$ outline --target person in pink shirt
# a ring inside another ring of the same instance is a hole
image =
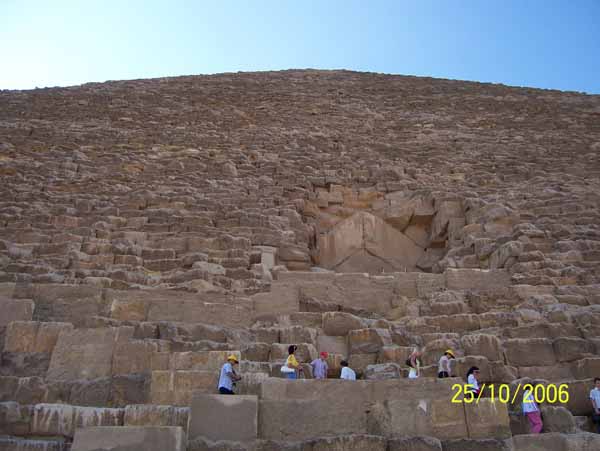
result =
[[[312,361],[311,363],[313,374],[314,379],[326,379],[327,377],[328,366],[327,362],[328,354],[327,352],[321,352],[319,358]]]

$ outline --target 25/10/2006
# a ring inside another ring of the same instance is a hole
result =
[[[512,387],[507,384],[483,384],[478,394],[473,393],[471,385],[466,384],[454,384],[451,389],[456,392],[452,398],[452,403],[477,403],[486,390],[486,398],[490,399],[494,402],[498,401],[505,404],[509,403],[522,402],[519,393],[531,392],[534,401],[523,400],[526,402],[547,403],[552,404],[559,403],[563,404],[568,403],[569,399],[568,384],[562,384],[558,385],[552,384],[546,385],[538,384],[534,386],[531,384],[518,384]]]

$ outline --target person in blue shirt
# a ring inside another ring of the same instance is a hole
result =
[[[234,370],[233,365],[237,365],[239,363],[236,356],[232,354],[228,356],[227,361],[222,367],[220,373],[218,388],[220,394],[234,394],[233,387],[235,382],[241,380],[241,376],[237,375]]]

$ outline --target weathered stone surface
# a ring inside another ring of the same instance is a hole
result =
[[[392,343],[391,336],[388,329],[374,329],[370,328],[368,329],[363,329],[353,330],[348,333],[348,339],[349,349],[351,354],[358,354],[377,353],[382,347],[391,345]]]
[[[17,300],[9,299],[4,299],[0,296],[0,327],[3,327],[14,321],[30,321],[32,318],[35,305],[32,300],[21,299]]]
[[[416,436],[412,437],[402,437],[388,440],[388,451],[442,451],[442,446],[440,441],[433,437],[421,437]]]
[[[577,429],[575,420],[573,416],[565,407],[559,406],[542,406],[542,412],[544,427],[544,432],[575,433]]]
[[[446,440],[442,442],[442,451],[513,451],[512,439],[453,439],[455,440]]]
[[[70,331],[65,330],[60,333],[50,364],[47,377],[52,380],[92,379],[111,375],[113,354],[117,338],[117,330],[113,328],[105,329],[81,329]]]
[[[218,370],[229,352],[241,352],[239,393],[272,394],[261,399],[270,409],[271,426],[258,425],[274,436],[303,438],[289,449],[350,447],[350,438],[319,439],[315,434],[413,431],[443,438],[445,448],[503,448],[501,441],[469,437],[503,433],[504,413],[490,406],[442,405],[452,397],[451,383],[435,379],[438,357],[449,347],[457,353],[454,371],[461,379],[472,364],[480,367],[483,382],[511,384],[519,377],[569,384],[568,411],[580,416],[590,415],[589,390],[600,369],[600,259],[597,114],[600,104],[595,96],[449,81],[335,71],[287,71],[115,82],[31,91],[0,91],[0,344],[0,399],[29,405],[32,421],[11,421],[12,432],[30,423],[46,437],[66,437],[78,414],[68,408],[140,405],[153,402],[172,408],[189,405],[194,392],[215,393]],[[291,342],[299,345],[298,355],[309,379],[307,361],[328,350],[329,377],[338,378],[342,357],[362,377],[405,376],[407,355],[417,346],[424,352],[420,380],[284,381],[279,370]],[[572,431],[573,422],[565,410],[548,409],[547,428]],[[184,424],[162,411],[134,414],[135,423]],[[559,435],[545,447],[586,447],[577,434]],[[249,446],[286,449],[283,442],[254,441]],[[65,405],[36,412],[39,403]],[[357,448],[370,441],[356,438]],[[10,418],[21,418],[9,407]]]
[[[556,363],[556,358],[554,352],[552,341],[547,339],[537,338],[529,339],[511,339],[504,342],[505,353],[509,364],[516,366],[550,366]]]
[[[597,449],[600,444],[600,437],[596,434],[580,432],[576,434],[564,434],[558,433],[536,434],[518,435],[513,437],[514,451],[592,451]]]
[[[190,408],[186,407],[179,407],[160,405],[154,405],[140,404],[138,405],[127,405],[124,409],[124,426],[177,426],[182,427],[185,431],[187,428]]]
[[[361,329],[365,327],[364,321],[360,318],[351,314],[342,312],[327,312],[323,314],[323,330],[325,335],[336,336],[346,336],[351,331],[357,329]]]
[[[499,438],[507,438],[511,436],[508,413],[506,404],[498,401],[493,402],[490,398],[480,398],[476,404],[464,404],[469,438],[488,438],[492,437]]]
[[[185,451],[187,447],[187,442],[184,430],[179,427],[135,427],[130,426],[126,427],[89,427],[77,430],[71,451],[99,451],[108,450],[137,451],[142,449],[149,451]]]
[[[200,437],[215,441],[219,440],[248,441],[256,439],[258,432],[258,400],[257,396],[239,395],[234,396],[228,395],[207,395],[197,394],[192,398],[189,428],[189,436],[191,440]]]

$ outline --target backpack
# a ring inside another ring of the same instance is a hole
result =
[[[408,358],[405,363],[406,363],[406,365],[412,368],[412,365],[411,360],[412,359]]]

